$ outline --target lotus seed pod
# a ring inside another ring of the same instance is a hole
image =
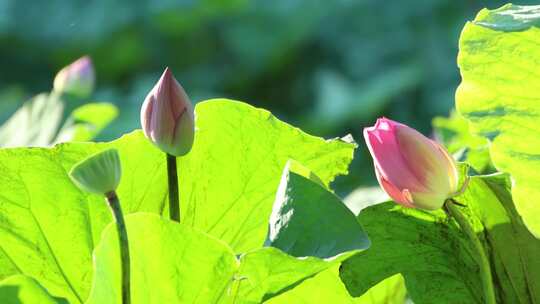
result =
[[[74,165],[69,174],[71,179],[80,189],[97,194],[106,194],[116,190],[119,184],[121,176],[121,166],[119,156],[116,149],[108,149],[90,156]]]
[[[374,127],[364,128],[364,136],[374,162],[376,176],[382,188],[394,201],[407,207],[434,210],[442,207],[446,199],[452,196],[458,189],[458,174],[455,162],[442,146],[413,129],[403,124],[384,118],[379,118]]]
[[[54,91],[63,94],[68,94],[82,98],[89,97],[94,88],[95,76],[94,68],[90,57],[84,56],[64,68],[58,72],[54,80],[53,87]]]
[[[145,135],[150,141],[164,152],[174,156],[181,156],[187,154],[192,148],[194,137],[194,114],[193,107],[187,95],[182,87],[173,76],[169,68],[166,68],[163,74],[152,90],[148,94],[141,109],[141,125]]]

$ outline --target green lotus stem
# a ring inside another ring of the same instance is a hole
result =
[[[129,251],[127,230],[121,208],[120,203],[115,191],[112,191],[106,194],[106,199],[108,203],[115,221],[118,235],[119,242],[119,246],[121,258],[121,295],[123,304],[131,304],[130,279],[130,255]]]
[[[467,236],[477,253],[476,259],[478,264],[481,278],[484,295],[484,300],[486,304],[496,304],[496,298],[493,283],[492,274],[489,261],[483,247],[474,230],[467,219],[459,209],[457,203],[452,199],[448,199],[445,203],[446,210],[457,222],[461,228],[461,229]]]
[[[178,181],[177,168],[176,157],[167,153],[166,155],[167,159],[168,186],[169,190],[169,209],[170,219],[174,221],[180,222],[180,211],[179,190]]]

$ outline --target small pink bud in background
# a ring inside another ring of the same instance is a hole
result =
[[[379,183],[386,193],[396,202],[407,207],[434,210],[442,207],[446,199],[458,191],[458,172],[454,161],[442,146],[413,129],[400,123],[384,118],[379,118],[374,127],[364,128],[364,137],[374,161],[375,170]]]
[[[53,87],[54,91],[63,94],[70,94],[82,98],[89,97],[94,88],[95,76],[94,68],[91,60],[89,56],[84,56],[59,71],[55,77]]]
[[[145,136],[153,143],[163,151],[174,156],[181,156],[186,154],[190,151],[193,144],[194,136],[194,116],[193,107],[187,95],[182,87],[173,76],[169,68],[166,68],[163,74],[152,90],[148,94],[142,106],[141,113],[141,123]]]

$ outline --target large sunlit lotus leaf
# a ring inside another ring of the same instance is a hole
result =
[[[448,303],[455,301],[462,303],[473,303],[477,300],[476,295],[481,293],[478,277],[471,275],[465,276],[473,270],[475,265],[456,228],[445,224],[445,217],[443,211],[433,214],[420,210],[404,208],[392,202],[388,202],[368,207],[360,212],[359,219],[370,238],[372,245],[369,249],[351,258],[343,263],[340,275],[351,295],[360,296],[381,281],[398,273],[403,275],[409,293],[415,303]],[[467,287],[470,283],[472,290]]]
[[[540,6],[521,6],[509,4],[495,10],[482,10],[472,22],[467,23],[460,37],[458,61],[462,80],[456,94],[456,109],[470,122],[471,130],[476,134],[486,137],[491,142],[490,153],[495,167],[500,171],[510,173],[512,180],[512,193],[517,211],[533,234],[540,239],[540,173],[540,131],[539,127],[540,115],[540,78],[537,71],[540,63],[540,46],[537,42],[540,38]]]
[[[69,180],[68,173],[75,163],[94,153],[111,147],[118,150],[122,167],[122,177],[117,191],[125,214],[141,211],[167,215],[166,156],[151,144],[139,130],[108,143],[65,143],[52,148],[17,148],[0,150],[0,280],[20,272],[34,278],[53,295],[66,298],[72,303],[82,303],[89,293],[92,279],[92,251],[100,239],[103,229],[112,219],[102,196],[82,192]],[[289,158],[297,159],[318,175],[326,187],[336,175],[346,173],[355,145],[340,139],[326,140],[306,134],[300,130],[280,121],[268,112],[243,103],[224,100],[201,102],[196,106],[197,126],[195,145],[189,155],[179,159],[180,193],[182,209],[182,222],[205,232],[229,244],[237,254],[261,247],[264,242],[273,202],[283,168]]]
[[[356,145],[348,139],[337,139],[327,140],[309,135],[279,120],[267,111],[255,108],[246,104],[224,100],[213,100],[197,104],[196,109],[196,132],[194,146],[188,155],[179,158],[178,172],[180,180],[181,220],[225,241],[238,253],[257,248],[265,241],[269,218],[284,166],[289,159],[294,159],[309,169],[320,178],[320,182],[326,187],[337,175],[346,174]]]
[[[399,272],[404,277],[408,292],[414,303],[483,303],[478,267],[473,258],[474,250],[466,236],[460,231],[453,220],[449,220],[442,211],[430,212],[403,208],[391,202],[369,207],[361,211],[358,218],[372,241],[372,247],[344,262],[340,274],[347,288],[353,296],[360,296],[381,280]],[[486,176],[473,176],[464,194],[455,198],[467,207],[460,207],[469,220],[485,248],[491,261],[494,281],[498,300],[502,303],[533,303],[540,300],[540,282],[534,279],[540,271],[540,242],[530,233],[517,213],[510,194],[510,182],[508,176],[501,174]],[[465,172],[462,165],[460,171]]]
[[[77,188],[69,178],[68,173],[75,163],[94,153],[109,148],[117,148],[124,173],[118,191],[124,212],[145,211],[159,213],[163,210],[166,198],[165,169],[161,156],[140,133],[136,132],[109,143],[70,143],[58,145],[54,148],[21,148],[0,150],[0,167],[3,174],[0,177],[0,278],[22,273],[34,278],[53,295],[66,298],[72,303],[83,302],[89,291],[92,275],[91,257],[93,249],[99,240],[103,229],[112,219],[102,195],[90,194]]]
[[[275,248],[260,248],[239,257],[223,242],[201,231],[183,223],[178,223],[150,214],[140,213],[126,216],[128,236],[130,239],[132,300],[133,304],[154,303],[234,303],[238,304],[258,303],[281,294],[286,294],[293,287],[329,268],[337,265],[355,252],[349,252],[330,260],[324,260],[312,257],[299,259],[288,255]],[[103,238],[95,252],[95,274],[92,289],[87,304],[121,304],[120,273],[118,242],[115,226],[111,225],[104,231]]]

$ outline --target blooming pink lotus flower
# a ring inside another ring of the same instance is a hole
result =
[[[194,136],[194,114],[193,107],[187,95],[182,87],[173,76],[169,68],[166,68],[160,79],[146,97],[141,110],[141,124],[145,135],[149,140],[163,151],[174,156],[181,156],[186,154],[190,151],[193,144]]]
[[[434,141],[427,138],[417,131],[403,124],[384,118],[379,118],[374,127],[364,128],[364,137],[374,161],[375,170],[379,184],[390,197],[398,203],[407,207],[434,210],[442,207],[446,199],[458,191],[458,172],[454,161],[444,148]]]
[[[78,97],[84,98],[89,96],[92,92],[94,88],[95,76],[94,68],[91,60],[89,56],[84,56],[59,71],[55,77],[53,87],[55,92],[71,94]]]

